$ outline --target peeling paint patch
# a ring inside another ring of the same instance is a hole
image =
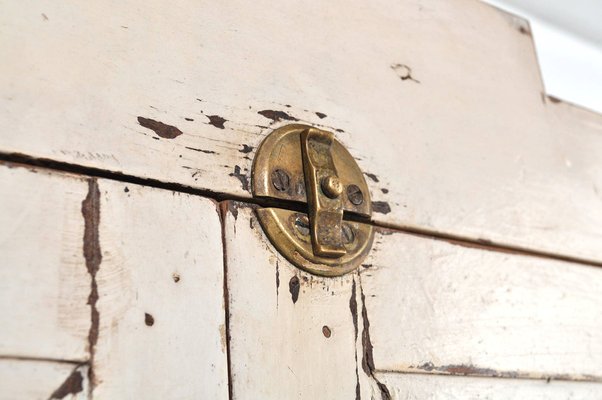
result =
[[[247,154],[253,151],[254,147],[246,144],[242,144],[242,149],[238,150],[240,152],[244,154]]]
[[[388,203],[383,201],[374,201],[372,202],[373,210],[374,212],[383,214],[387,214],[391,212],[391,209]]]
[[[275,122],[277,122],[283,120],[294,121],[298,121],[298,118],[292,116],[287,113],[282,111],[272,110],[262,110],[257,113]]]
[[[209,121],[209,124],[217,128],[221,129],[225,129],[224,123],[228,121],[224,118],[217,115],[206,115]]]
[[[58,389],[55,390],[50,397],[50,399],[63,399],[69,395],[74,395],[83,391],[83,378],[81,372],[76,368],[67,378],[61,385]]]
[[[371,342],[369,329],[370,327],[366,305],[365,296],[361,284],[361,279],[360,281],[360,293],[362,305],[362,324],[363,322],[362,341],[363,354],[362,361],[362,367],[365,373],[374,380],[380,392],[382,400],[391,400],[391,396],[388,388],[377,379],[374,374],[375,366],[373,356],[373,346]]]
[[[354,277],[352,280],[352,287],[351,296],[349,302],[349,306],[354,326],[354,334],[355,332],[354,340],[357,344],[358,334],[358,319],[357,308],[356,287],[356,283]],[[356,348],[354,353],[355,359],[356,388],[356,393],[355,400],[361,400],[361,389],[359,377],[358,363],[357,348]]]
[[[88,335],[88,350],[90,354],[90,361],[89,376],[91,388],[95,382],[93,369],[95,352],[95,345],[97,344],[99,333],[99,324],[100,316],[97,307],[97,302],[99,297],[96,276],[101,264],[102,258],[99,236],[100,210],[100,193],[97,181],[94,177],[88,180],[88,192],[86,197],[82,202],[81,210],[84,221],[83,252],[86,267],[88,272],[91,277],[91,288],[87,303],[91,308],[91,323]]]
[[[162,122],[147,118],[139,116],[137,119],[139,124],[144,127],[148,129],[152,130],[160,137],[166,139],[173,139],[183,134],[183,132],[176,127],[162,123]]]
[[[151,314],[147,313],[145,313],[144,316],[144,321],[147,326],[153,326],[155,322],[154,318]]]
[[[296,303],[298,299],[299,295],[300,287],[300,283],[299,278],[295,275],[290,279],[289,284],[289,291],[290,291],[293,303]]]
[[[234,172],[229,174],[229,176],[236,177],[241,182],[243,190],[248,191],[249,189],[249,183],[246,174],[241,173],[241,168],[237,164],[234,168]]]
[[[364,176],[365,175],[375,182],[377,182],[378,184],[379,180],[378,178],[375,174],[371,173],[364,172]]]
[[[277,260],[276,262],[276,272],[275,276],[276,286],[276,294],[277,306],[278,308],[279,294],[280,277],[279,270],[279,264]]]

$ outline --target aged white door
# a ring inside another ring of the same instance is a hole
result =
[[[602,116],[547,97],[543,92],[529,28],[526,22],[475,0],[339,2],[171,2],[130,0],[97,2],[26,0],[0,3],[0,359],[0,399],[472,399],[602,399]],[[358,269],[335,279],[313,275],[296,268],[270,243],[257,219],[257,210],[275,203],[253,197],[251,169],[258,146],[273,129],[295,122],[331,131],[350,152],[365,175],[373,204],[374,245]]]

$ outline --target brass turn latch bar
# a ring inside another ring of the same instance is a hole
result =
[[[373,238],[372,225],[344,219],[345,212],[364,217],[370,217],[372,210],[369,192],[362,172],[352,156],[331,132],[300,124],[292,124],[277,129],[267,136],[257,151],[253,167],[253,191],[255,196],[306,203],[307,213],[280,208],[261,208],[257,210],[258,219],[271,242],[287,259],[300,268],[319,275],[338,276],[354,270],[369,251]]]
[[[345,254],[346,250],[342,242],[343,203],[340,197],[342,193],[342,185],[337,174],[330,150],[333,139],[333,133],[310,128],[301,132],[301,146],[306,184],[307,199],[309,212],[309,219],[311,226],[311,235],[314,253],[319,256],[336,258]]]

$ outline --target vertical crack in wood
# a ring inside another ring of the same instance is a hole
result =
[[[224,321],[225,327],[226,355],[228,387],[228,399],[233,400],[233,386],[231,368],[230,339],[230,330],[229,321],[230,317],[229,308],[228,272],[227,251],[226,228],[226,220],[227,214],[230,210],[231,201],[224,201],[219,203],[219,215],[221,227],[222,250],[223,254],[223,295],[225,320]]]
[[[87,270],[91,277],[91,288],[87,303],[91,308],[91,323],[88,335],[89,359],[90,366],[88,372],[88,376],[90,381],[89,390],[89,398],[92,398],[92,392],[95,384],[94,367],[95,346],[98,340],[99,330],[99,312],[97,308],[98,294],[98,288],[96,278],[102,259],[99,236],[100,208],[100,194],[97,181],[95,178],[88,179],[88,192],[86,197],[82,203],[81,210],[84,220],[83,253]]]
[[[357,351],[358,329],[357,301],[356,296],[356,285],[355,278],[352,278],[352,291],[351,296],[349,301],[349,305],[353,321],[355,337],[354,344],[355,367],[356,381],[356,395],[355,400],[361,400],[361,390],[359,376],[358,356]]]
[[[391,400],[391,396],[387,386],[379,381],[374,374],[375,366],[373,356],[373,346],[371,342],[369,329],[370,327],[366,305],[365,297],[361,282],[361,275],[358,273],[358,281],[360,290],[360,294],[362,306],[362,327],[363,325],[362,334],[362,347],[363,351],[362,362],[362,367],[364,371],[376,384],[381,395],[381,400]]]

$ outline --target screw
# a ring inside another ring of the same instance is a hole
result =
[[[343,241],[345,244],[349,244],[353,242],[355,239],[355,235],[351,226],[347,224],[343,224],[342,227],[342,235]]]
[[[282,169],[277,169],[272,172],[271,177],[272,182],[274,187],[279,191],[283,192],[288,190],[290,181],[289,175]]]
[[[310,230],[308,217],[305,215],[299,215],[295,220],[295,226],[296,228],[301,234],[305,236],[309,235]]]
[[[331,175],[324,178],[323,178],[321,182],[321,186],[322,190],[327,197],[334,199],[339,197],[343,190],[343,186],[337,176]]]
[[[360,188],[356,185],[351,184],[347,188],[347,196],[350,202],[355,205],[359,205],[363,203],[363,194]]]

